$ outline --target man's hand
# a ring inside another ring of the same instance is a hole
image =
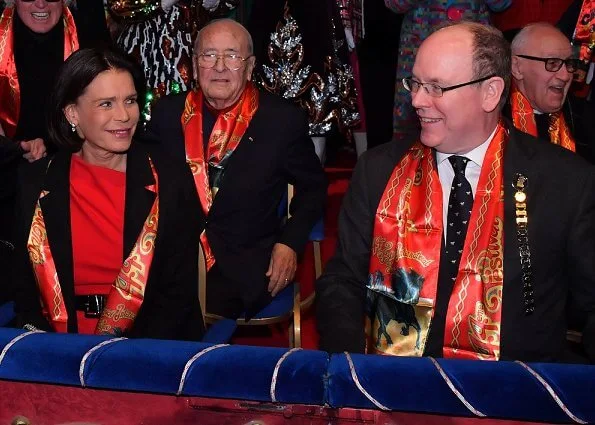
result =
[[[295,251],[286,245],[279,243],[274,245],[268,270],[266,276],[270,278],[268,290],[273,298],[293,280],[297,266],[297,255]]]
[[[20,147],[26,152],[22,157],[26,159],[30,162],[33,162],[47,155],[46,151],[46,147],[43,140],[41,138],[37,138],[32,140],[20,142]]]

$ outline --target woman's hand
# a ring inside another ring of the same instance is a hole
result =
[[[46,156],[47,154],[45,145],[43,139],[37,138],[32,140],[20,142],[20,147],[26,152],[22,157],[26,159],[30,162],[33,162]]]

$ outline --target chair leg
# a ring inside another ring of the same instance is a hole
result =
[[[290,325],[289,334],[289,343],[290,347],[295,348],[301,348],[301,306],[300,287],[299,282],[294,282],[294,292],[293,315],[293,320]]]
[[[315,279],[318,279],[322,273],[322,265],[321,252],[320,241],[313,241],[314,264],[315,270]]]
[[[206,325],[207,321],[206,312],[206,284],[207,286],[206,277],[207,273],[206,262],[204,251],[201,244],[199,244],[198,273],[199,271],[198,280],[198,288],[199,300],[201,311],[203,317],[203,321]]]

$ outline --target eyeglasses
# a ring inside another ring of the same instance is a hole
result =
[[[563,64],[565,65],[568,72],[573,73],[577,71],[579,63],[578,59],[574,58],[563,59],[559,58],[545,58],[526,55],[515,55],[515,56],[531,60],[545,62],[545,69],[550,72],[556,72],[560,70]]]
[[[416,80],[412,78],[403,78],[402,83],[405,89],[410,92],[414,94],[418,92],[421,86],[427,93],[427,94],[433,97],[442,97],[445,92],[466,86],[482,82],[497,75],[494,74],[490,74],[490,75],[474,80],[468,82],[446,87],[442,87],[437,84],[433,83],[423,83]]]
[[[219,58],[221,58],[225,67],[232,71],[238,70],[243,66],[244,62],[253,56],[253,54],[245,58],[239,55],[235,54],[228,54],[218,55],[213,53],[209,54],[202,54],[198,55],[198,65],[199,67],[208,69],[213,68],[216,64]]]

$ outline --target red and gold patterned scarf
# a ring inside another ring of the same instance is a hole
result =
[[[372,323],[367,323],[368,350],[390,355],[419,356],[423,354],[433,317],[437,293],[441,247],[443,239],[443,223],[442,193],[433,150],[417,142],[405,155],[394,170],[378,206],[375,220],[368,287],[368,302],[372,304]],[[503,281],[503,155],[508,136],[507,129],[500,123],[484,159],[459,268],[447,310],[443,353],[445,357],[498,360],[500,353],[500,331]]]
[[[208,142],[208,152],[204,152],[202,120],[203,94],[199,89],[188,93],[183,114],[181,120],[184,133],[186,158],[194,178],[197,191],[203,211],[207,216],[217,191],[210,189],[208,163],[217,164],[237,148],[252,118],[258,109],[259,93],[255,86],[249,82],[235,106],[227,112],[221,113],[218,116]],[[200,237],[206,259],[207,269],[211,268],[216,261],[207,240],[205,230]]]
[[[156,194],[152,207],[145,221],[141,232],[130,254],[125,260],[121,269],[108,295],[106,305],[99,319],[96,329],[95,334],[106,334],[120,336],[130,329],[138,313],[144,298],[144,294],[153,258],[159,217],[159,203],[158,180],[157,174],[151,160],[149,159],[155,183],[146,188]],[[42,211],[39,200],[50,192],[42,191],[35,209],[28,241],[28,251],[40,292],[43,305],[44,314],[48,321],[56,332],[67,332],[68,317],[54,260],[51,251]]]
[[[0,123],[6,135],[11,138],[14,136],[19,119],[20,105],[20,89],[14,55],[14,37],[13,24],[14,6],[10,6],[5,8],[0,18]],[[79,46],[75,23],[72,15],[68,8],[64,7],[63,11],[64,31],[64,59],[68,58],[74,51],[78,50]]]
[[[595,0],[583,0],[581,8],[573,36],[573,45],[579,45],[579,58],[584,64],[586,69],[575,73],[575,82],[584,83],[585,81],[588,68],[592,60],[594,60],[593,53],[595,46]]]
[[[536,137],[538,137],[538,132],[533,109],[529,101],[518,89],[514,83],[511,85],[511,108],[513,124],[518,130]],[[566,123],[562,110],[554,113],[550,114],[549,134],[551,143],[561,146],[573,152],[576,152],[575,142]]]

